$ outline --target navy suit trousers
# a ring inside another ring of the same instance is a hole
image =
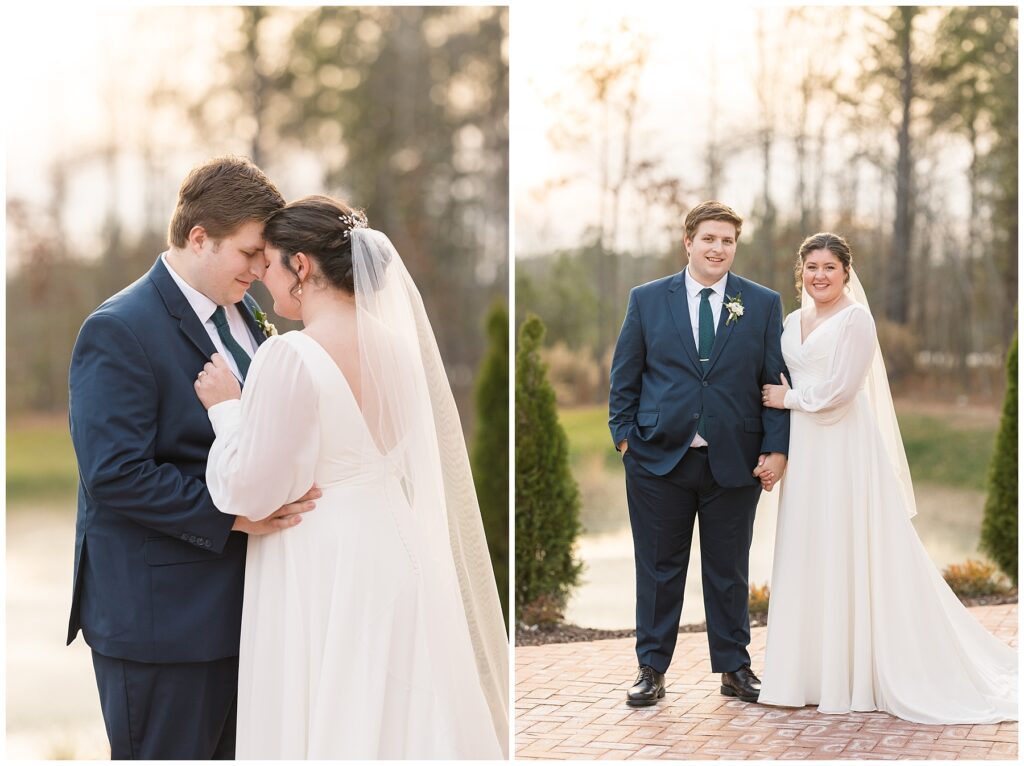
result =
[[[235,751],[238,657],[233,657],[207,662],[157,664],[107,657],[93,650],[92,655],[104,720],[114,760],[233,760]]]
[[[637,635],[636,650],[639,663],[664,673],[669,666],[676,644],[695,520],[699,522],[703,590],[712,672],[732,672],[751,661],[747,649],[750,641],[748,563],[756,507],[761,490],[760,485],[726,488],[718,486],[711,472],[706,449],[690,448],[676,466],[662,477],[643,468],[628,449],[623,459],[636,565],[637,608],[636,613]]]

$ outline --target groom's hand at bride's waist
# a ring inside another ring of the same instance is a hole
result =
[[[313,510],[316,506],[315,500],[322,496],[322,491],[314,485],[306,494],[294,501],[283,506],[269,516],[259,521],[253,521],[243,516],[237,516],[231,531],[238,531],[251,535],[265,535],[293,527],[301,522],[303,514]]]

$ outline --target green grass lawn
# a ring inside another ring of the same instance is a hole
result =
[[[952,425],[937,416],[904,412],[899,419],[913,478],[918,482],[985,491],[987,469],[993,450],[995,426]],[[67,500],[73,504],[77,478],[76,462],[65,419],[55,418],[9,421],[7,432],[7,500],[11,505],[40,500]],[[619,458],[612,445],[607,426],[607,408],[600,406],[567,409],[560,411],[560,420],[567,433],[573,462],[592,456],[602,456],[609,465],[618,464]]]
[[[9,505],[44,500],[56,500],[67,498],[73,511],[75,493],[77,485],[77,466],[66,420],[55,418],[8,422],[6,444],[7,480],[7,500]]]
[[[992,455],[995,433],[995,426],[951,425],[938,417],[914,413],[905,413],[898,416],[912,476],[916,482],[967,489],[985,490],[988,465]],[[607,408],[602,405],[592,407],[564,409],[558,415],[570,441],[570,455],[574,462],[584,457],[605,455],[605,461],[611,464],[619,461],[618,453],[613,448],[607,425]]]

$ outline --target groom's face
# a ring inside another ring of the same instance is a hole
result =
[[[730,270],[736,251],[737,244],[736,229],[734,225],[726,221],[707,220],[698,224],[693,239],[683,239],[689,256],[688,266],[690,275],[698,282],[706,286],[710,286],[716,283]]]
[[[217,242],[211,239],[204,240],[199,253],[199,275],[202,285],[196,287],[219,305],[227,305],[239,302],[254,281],[262,278],[264,271],[264,246],[262,221],[251,220],[244,223],[233,232],[223,237]]]

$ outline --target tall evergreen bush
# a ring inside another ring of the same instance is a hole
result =
[[[504,304],[496,303],[491,309],[486,320],[489,347],[481,366],[475,390],[476,430],[472,455],[473,474],[487,540],[504,616],[508,621],[508,550],[509,468],[508,425],[509,405],[508,314]]]
[[[516,538],[515,591],[517,619],[530,624],[560,621],[571,588],[577,583],[582,566],[574,556],[575,540],[580,531],[578,487],[570,471],[568,440],[558,420],[555,394],[546,376],[546,366],[539,356],[546,329],[540,319],[531,313],[520,327],[516,360],[515,423],[515,518]]]
[[[1015,331],[1007,357],[1007,385],[1001,421],[989,470],[987,496],[982,527],[980,547],[1017,586],[1018,580],[1018,417],[1017,410],[1018,388],[1017,378],[1018,358],[1018,337]]]

